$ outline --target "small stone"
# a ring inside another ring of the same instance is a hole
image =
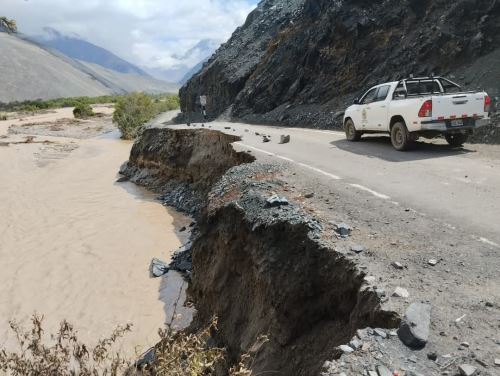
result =
[[[386,367],[382,365],[378,365],[380,366],[377,366],[377,371],[379,376],[393,376],[393,373]]]
[[[340,348],[339,349],[344,353],[349,354],[355,351],[354,350],[354,349],[347,345],[342,345],[338,347]]]
[[[405,299],[409,297],[409,292],[405,289],[401,287],[397,287],[394,291],[392,295],[394,297],[405,298]]]
[[[362,342],[356,339],[353,339],[349,344],[349,346],[355,350],[356,350],[362,347]]]
[[[470,346],[470,344],[469,343],[464,341],[464,342],[461,343],[460,346],[467,348],[471,347]]]
[[[267,143],[271,141],[268,137],[264,136],[263,139],[263,143]]]
[[[118,178],[116,182],[119,183],[125,182],[129,181],[129,178],[124,176],[122,177],[119,178],[119,180]]]
[[[289,205],[289,204],[288,200],[284,197],[281,197],[275,194],[276,195],[273,195],[266,200],[266,207],[277,207]]]
[[[308,198],[313,198],[315,194],[312,192],[305,194],[304,197],[310,199]]]
[[[474,367],[468,364],[463,364],[459,366],[460,375],[465,376],[472,376],[477,374],[477,369]]]
[[[372,276],[365,276],[364,279],[367,283],[372,283],[376,281],[376,277]]]
[[[438,357],[438,354],[435,352],[431,352],[427,354],[427,357],[429,360],[436,361]]]
[[[391,265],[395,268],[399,270],[405,269],[404,268],[404,267],[401,263],[397,262],[393,262]]]
[[[408,360],[413,363],[417,363],[418,362],[418,358],[414,355],[413,355],[409,357]]]
[[[430,259],[429,261],[428,259],[428,264],[432,266],[433,266],[437,265],[438,261],[435,259]]]
[[[495,366],[500,366],[500,358],[495,358],[494,361]]]
[[[374,331],[374,333],[375,335],[380,337],[384,339],[387,338],[387,334],[384,330],[379,328],[375,328]]]
[[[290,142],[290,135],[281,135],[279,144],[286,144]]]
[[[340,236],[344,237],[348,237],[351,233],[352,230],[351,227],[344,223],[343,223],[336,225],[336,231]]]
[[[397,331],[393,330],[389,332],[389,336],[394,337],[398,336],[397,335]]]
[[[377,372],[375,371],[368,371],[368,376],[378,376]]]
[[[186,227],[184,226],[180,228],[179,231],[180,232],[185,232],[186,231]]]
[[[429,304],[419,303],[413,303],[408,308],[406,312],[405,318],[402,322],[398,332],[399,338],[404,344],[411,348],[417,348],[417,349],[425,347],[429,337],[430,327],[430,321],[431,307]]]
[[[365,247],[361,245],[355,245],[351,246],[351,251],[352,251],[359,254],[360,253],[364,252],[365,251]]]
[[[375,292],[379,298],[384,298],[386,295],[386,291],[384,289],[380,288],[376,288],[375,291]]]

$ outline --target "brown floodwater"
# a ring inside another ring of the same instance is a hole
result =
[[[169,211],[154,199],[154,195],[130,183],[116,183],[118,167],[128,158],[132,142],[119,140],[117,132],[86,139],[36,136],[35,141],[51,141],[55,143],[6,143],[24,139],[26,135],[12,135],[2,138],[11,122],[0,121],[0,348],[14,346],[14,338],[7,321],[14,319],[25,325],[29,325],[29,318],[35,312],[44,315],[46,332],[54,332],[62,318],[74,324],[81,339],[93,343],[99,338],[110,333],[119,324],[134,323],[133,331],[120,342],[122,349],[129,354],[141,352],[156,342],[158,329],[170,322],[175,302],[184,293],[181,279],[175,274],[163,279],[150,279],[147,268],[152,257],[168,259],[171,251],[175,250],[181,243],[175,231],[175,224],[185,224],[188,219]],[[66,109],[51,116],[67,116]]]

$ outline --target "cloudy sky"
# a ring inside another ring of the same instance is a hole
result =
[[[16,19],[20,32],[30,35],[39,35],[46,26],[67,34],[76,34],[92,43],[99,45],[136,64],[151,68],[173,69],[180,64],[195,65],[197,57],[191,56],[189,61],[182,61],[184,53],[202,40],[208,39],[220,43],[226,40],[235,28],[243,23],[247,15],[257,4],[259,0],[1,0],[0,15]]]

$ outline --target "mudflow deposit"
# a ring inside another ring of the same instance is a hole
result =
[[[171,267],[182,272],[189,281],[188,296],[198,310],[189,330],[198,331],[217,315],[219,331],[215,334],[213,344],[227,348],[231,361],[236,362],[244,353],[254,357],[251,368],[255,375],[275,373],[285,375],[352,375],[391,376],[396,369],[399,375],[498,375],[499,326],[498,285],[498,248],[474,239],[467,234],[400,206],[389,205],[383,200],[368,200],[362,191],[346,190],[327,177],[307,173],[293,164],[266,157],[256,159],[236,142],[241,138],[258,137],[235,127],[225,127],[229,134],[207,129],[181,129],[177,126],[149,128],[134,142],[129,161],[120,169],[125,178],[156,191],[164,203],[192,215],[196,220],[191,239],[174,258]],[[461,368],[475,373],[460,373]]]
[[[293,126],[308,126],[318,128],[342,127],[342,113],[348,104],[371,85],[415,75],[439,74],[449,77],[469,89],[484,88],[497,103],[500,91],[500,1],[496,0],[386,0],[348,0],[342,1],[320,0],[263,0],[249,16],[243,26],[237,29],[229,40],[223,44],[197,74],[180,89],[182,109],[188,111],[196,109],[196,99],[201,93],[209,96],[208,111],[213,118],[223,114],[248,121],[278,123]],[[500,110],[497,106],[493,116],[493,125],[477,133],[475,141],[500,143],[499,121]]]

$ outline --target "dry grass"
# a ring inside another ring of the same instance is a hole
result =
[[[35,314],[32,318],[32,329],[26,330],[13,321],[9,324],[16,337],[19,349],[13,352],[0,348],[0,375],[21,376],[114,376],[122,375],[163,376],[192,376],[215,375],[216,370],[226,370],[230,376],[252,376],[250,369],[253,358],[249,355],[244,355],[239,363],[229,369],[226,350],[215,346],[212,338],[217,329],[217,320],[215,319],[203,330],[198,333],[175,332],[170,328],[159,331],[161,340],[154,349],[154,360],[138,368],[139,362],[133,363],[114,351],[114,346],[121,337],[131,330],[131,324],[116,328],[110,336],[99,341],[93,348],[79,341],[74,327],[66,321],[62,322],[56,335],[46,336],[43,329],[43,317]]]

